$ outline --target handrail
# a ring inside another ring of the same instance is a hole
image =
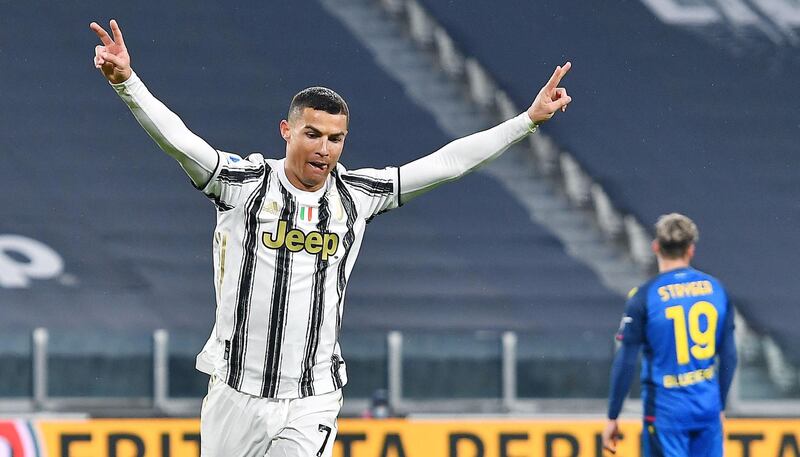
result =
[[[154,331],[152,335],[153,389],[151,397],[52,397],[48,390],[50,384],[48,367],[50,331],[45,328],[37,328],[32,332],[31,367],[33,373],[31,397],[0,398],[0,412],[28,413],[33,412],[98,411],[106,415],[120,410],[137,415],[171,415],[184,416],[199,414],[200,398],[174,398],[169,391],[169,356],[170,334],[165,328]],[[416,400],[404,396],[403,368],[404,358],[404,334],[400,331],[386,332],[388,397],[393,410],[405,414],[442,412],[469,413],[473,412],[506,414],[555,413],[575,414],[580,413],[601,414],[605,399],[599,398],[576,399],[572,398],[550,399],[520,397],[517,391],[519,354],[517,332],[505,331],[497,337],[501,348],[499,373],[494,374],[501,379],[501,392],[497,398],[466,398],[460,399],[440,398]],[[742,399],[740,380],[738,375],[730,395],[729,410],[731,415],[768,416],[798,416],[800,412],[800,398],[753,400]],[[348,396],[344,414],[356,415],[368,407],[368,398],[354,398]],[[640,409],[637,402],[628,402],[627,412],[639,413]],[[747,338],[740,338],[742,343],[757,337],[743,326],[738,332],[748,331]],[[763,348],[769,339],[765,336],[756,343]],[[739,352],[749,353],[749,349]]]

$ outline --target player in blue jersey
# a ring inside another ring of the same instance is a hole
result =
[[[619,434],[617,419],[631,383],[640,349],[644,352],[641,375],[644,408],[643,455],[651,457],[665,456],[722,457],[722,421],[726,398],[737,363],[737,356],[734,338],[734,310],[721,283],[717,279],[690,266],[699,234],[696,225],[686,216],[674,213],[660,217],[656,225],[656,238],[651,245],[658,261],[659,274],[630,293],[617,339],[621,344],[613,362],[607,426],[603,434],[604,448],[615,454]]]

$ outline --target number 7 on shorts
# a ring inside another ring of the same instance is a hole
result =
[[[328,440],[330,436],[332,430],[331,427],[321,424],[320,424],[318,429],[320,432],[324,432],[326,433],[325,438],[319,450],[316,454],[317,457],[321,457],[322,456]]]

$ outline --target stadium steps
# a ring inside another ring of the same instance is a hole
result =
[[[399,16],[389,14],[379,2],[368,0],[320,0],[330,14],[338,18],[372,54],[384,70],[398,81],[413,100],[433,115],[440,127],[454,139],[495,125],[497,121],[492,113],[476,105],[465,92],[462,82],[449,77],[443,72],[431,51],[422,48],[409,39],[405,24]],[[645,277],[640,267],[634,264],[626,254],[617,247],[610,244],[598,228],[591,213],[571,205],[560,185],[538,174],[525,142],[513,147],[503,155],[480,171],[494,177],[528,212],[532,220],[548,229],[550,233],[561,241],[570,255],[590,268],[608,288],[622,295],[643,281]]]
[[[739,376],[751,392],[772,392],[771,398],[780,398],[800,388],[796,367],[800,365],[796,327],[798,291],[793,257],[786,253],[798,244],[792,228],[797,226],[796,105],[741,98],[741,87],[767,84],[785,100],[797,98],[797,86],[791,76],[798,71],[797,42],[754,40],[751,34],[722,25],[700,28],[660,23],[642,2],[592,6],[590,15],[583,1],[553,1],[506,4],[443,2],[432,0],[384,0],[380,3],[397,12],[408,6],[433,13],[424,21],[437,23],[504,85],[515,100],[527,99],[531,73],[560,62],[566,54],[587,71],[569,78],[570,93],[579,95],[581,106],[566,123],[554,123],[553,129],[594,179],[601,180],[606,200],[626,210],[625,222],[632,257],[646,265],[648,243],[636,243],[630,235],[647,236],[635,219],[650,221],[666,210],[674,209],[691,214],[706,231],[698,263],[726,281],[741,314],[736,317],[743,325],[752,324],[750,338],[740,338],[744,364]],[[678,107],[681,93],[700,94],[689,111]],[[620,102],[614,87],[625,87],[634,95]],[[537,31],[536,43],[530,41],[531,29]],[[483,29],[498,30],[490,35]],[[769,116],[752,114],[770,112]]]
[[[578,370],[606,370],[614,348],[608,336],[616,327],[623,294],[643,279],[640,270],[604,239],[587,211],[572,206],[560,186],[538,173],[525,143],[511,148],[502,157],[478,172],[496,182],[517,205],[502,205],[505,210],[522,209],[497,233],[483,231],[499,229],[488,224],[466,225],[456,234],[427,229],[416,231],[405,225],[371,232],[369,241],[380,243],[384,256],[371,257],[368,250],[359,262],[348,297],[346,326],[405,331],[436,330],[439,322],[448,322],[449,331],[517,331],[523,337],[538,336],[537,344],[550,348],[555,334],[583,335],[597,351],[592,355],[581,354],[579,340],[570,339],[573,351],[569,357],[550,352],[519,363],[525,380],[524,396],[604,396],[608,385],[605,374],[575,388],[569,387],[570,371],[561,369],[551,378],[542,375],[544,367],[565,364]],[[320,0],[330,14],[338,18],[371,53],[382,68],[402,86],[407,95],[434,118],[440,128],[453,139],[490,127],[499,121],[493,115],[471,101],[462,84],[441,71],[433,55],[410,41],[403,23],[385,12],[377,2],[366,0]],[[462,259],[455,244],[464,243],[474,246],[493,237],[492,248]],[[476,207],[497,206],[498,192],[485,199],[471,191]],[[383,301],[393,303],[378,315],[367,311]],[[528,220],[522,232],[514,230],[514,222],[523,218]],[[444,351],[454,343],[445,339],[437,350]],[[387,285],[379,279],[388,275],[396,280]],[[432,395],[410,389],[408,395]],[[448,185],[435,192],[452,192]],[[343,342],[343,350],[350,353],[351,347]]]
[[[204,376],[194,372],[192,359],[210,330],[214,297],[210,256],[214,206],[197,193],[174,161],[159,151],[90,64],[95,39],[85,26],[91,18],[120,18],[139,73],[152,92],[182,117],[188,126],[215,146],[243,154],[257,149],[270,157],[280,157],[284,146],[274,126],[292,94],[311,83],[335,87],[351,102],[353,127],[343,162],[350,168],[404,164],[453,138],[486,127],[495,121],[464,98],[465,89],[442,73],[429,70],[438,64],[403,37],[403,28],[384,15],[373,23],[376,4],[353,2],[341,9],[371,28],[367,45],[322,9],[297,2],[241,4],[235,7],[204,1],[188,15],[175,5],[132,3],[109,6],[94,0],[76,5],[48,7],[50,25],[33,36],[22,32],[40,23],[28,4],[9,4],[8,25],[0,31],[10,48],[48,48],[56,43],[52,67],[61,69],[58,79],[27,62],[25,53],[1,53],[4,80],[19,103],[0,127],[0,146],[16,166],[0,168],[0,178],[15,190],[0,223],[1,233],[21,233],[50,245],[65,258],[67,271],[61,278],[37,280],[29,290],[0,290],[3,313],[0,329],[17,329],[24,335],[16,342],[0,341],[0,355],[21,373],[32,327],[49,327],[60,361],[50,380],[56,383],[76,352],[85,355],[102,376],[75,379],[53,386],[53,393],[117,395],[126,390],[148,396],[151,387],[142,381],[153,329],[169,329],[173,371],[171,394],[202,397]],[[594,272],[565,253],[564,233],[572,233],[570,251],[590,253],[594,248],[577,240],[592,240],[580,218],[565,211],[565,196],[545,180],[520,180],[518,154],[510,150],[504,172],[530,199],[521,203],[489,173],[472,174],[376,219],[369,227],[349,288],[341,343],[354,370],[351,391],[367,398],[375,387],[385,386],[386,371],[374,353],[378,346],[353,343],[366,331],[378,332],[385,343],[385,330],[445,332],[460,329],[473,336],[480,331],[518,330],[521,341],[534,334],[545,348],[555,334],[578,335],[573,344],[602,341],[589,356],[575,351],[590,364],[609,356],[620,309],[620,297],[602,284]],[[112,361],[92,349],[131,329],[142,334],[136,359]],[[526,207],[562,225],[561,239],[526,212]],[[29,395],[30,380],[0,376],[13,392]],[[86,339],[86,346],[57,335],[72,332],[80,339],[100,329],[109,333]],[[557,381],[537,394],[559,395]],[[128,376],[125,366],[138,372],[114,387],[114,379]],[[299,38],[287,52],[286,35]],[[542,355],[535,358],[540,367],[552,361]],[[496,377],[496,370],[474,375]],[[451,341],[443,352],[460,344]]]

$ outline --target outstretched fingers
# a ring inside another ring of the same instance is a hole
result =
[[[561,80],[567,73],[571,67],[571,62],[566,62],[563,67],[558,65],[545,87],[549,91],[554,90],[559,84]]]
[[[114,43],[110,36],[108,34],[100,25],[93,21],[90,25],[90,29],[94,31],[104,45],[108,46]]]
[[[110,26],[113,34],[115,43],[123,47],[125,46],[123,36],[120,28],[116,20],[112,19],[110,22]]]

